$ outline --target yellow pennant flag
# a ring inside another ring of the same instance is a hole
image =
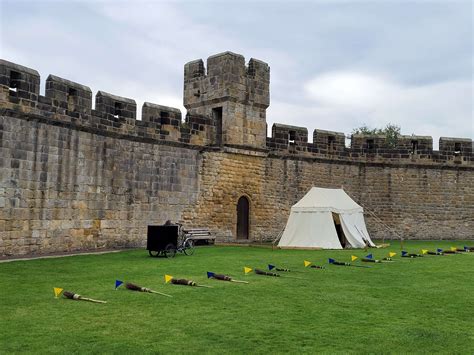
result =
[[[428,252],[428,250],[424,249],[421,250],[423,255],[427,254]]]
[[[168,283],[174,278],[170,275],[166,275],[164,276],[165,280],[165,283]]]
[[[58,288],[54,287],[53,290],[54,290],[55,298],[59,298],[57,297],[62,293],[63,289],[64,288]]]
[[[304,266],[307,267],[312,264],[311,263],[311,262],[304,260]]]
[[[393,257],[398,254],[394,252],[389,252],[389,257]]]
[[[451,249],[450,247],[451,251],[455,251],[458,249],[455,247],[451,247]]]
[[[248,267],[244,267],[244,271],[246,275],[247,274],[251,272],[252,270],[252,269]]]
[[[353,261],[354,261],[358,259],[358,257],[353,255],[351,257],[352,262]]]

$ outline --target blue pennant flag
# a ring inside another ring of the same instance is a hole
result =
[[[331,264],[335,262],[335,260],[331,258],[330,258],[329,257],[328,262]]]
[[[469,251],[469,247],[465,246],[464,245],[464,250],[467,251]]]
[[[268,266],[269,271],[270,270],[271,270],[275,268],[275,266],[270,264]]]
[[[116,280],[115,283],[115,288],[116,290],[119,286],[123,284],[123,281],[119,280]]]
[[[207,272],[207,277],[210,278],[214,277],[215,273],[211,272]]]
[[[373,259],[373,254],[369,254],[365,257],[368,259]]]
[[[402,256],[406,256],[408,253],[406,251],[402,251]]]
[[[437,250],[438,254],[439,253],[443,252],[443,249],[439,248]]]

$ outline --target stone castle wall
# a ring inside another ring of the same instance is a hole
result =
[[[239,149],[226,149],[221,153],[209,152],[203,153],[200,177],[201,184],[197,204],[184,211],[183,220],[187,223],[208,225],[224,240],[236,240],[236,205],[240,196],[247,196],[250,201],[250,240],[266,240],[276,237],[285,225],[292,205],[298,201],[312,186],[332,188],[343,188],[351,197],[366,209],[365,216],[372,238],[398,238],[374,219],[369,210],[400,235],[408,239],[470,239],[474,237],[474,169],[440,169],[434,166],[424,166],[404,164],[334,162],[328,159],[295,159],[286,155],[253,155]]]
[[[95,109],[92,108],[92,93],[89,87],[51,75],[47,78],[45,96],[39,94],[40,77],[36,71],[5,61],[0,61],[0,255],[10,255],[145,245],[147,224],[162,224],[168,219],[184,222],[189,227],[209,227],[221,240],[236,241],[237,201],[243,195],[250,201],[250,240],[272,240],[285,225],[291,206],[313,186],[343,188],[353,198],[406,238],[426,239],[439,238],[474,238],[474,168],[471,139],[441,138],[439,151],[433,151],[431,137],[401,136],[395,148],[387,146],[385,137],[353,136],[351,148],[345,148],[343,133],[318,130],[313,131],[313,143],[309,143],[307,128],[278,124],[272,126],[272,137],[261,138],[268,97],[269,67],[264,63],[252,59],[246,67],[242,56],[226,53],[210,58],[207,73],[201,60],[185,65],[185,103],[191,105],[183,123],[180,110],[146,102],[142,109],[142,120],[137,120],[136,101],[100,91],[95,95]],[[394,237],[367,213],[368,230],[374,238]],[[224,87],[223,92],[198,96],[186,86],[192,84],[193,89],[213,91]],[[222,123],[217,122],[211,111],[216,107],[223,107]],[[231,107],[243,113],[240,117]],[[197,99],[191,103],[190,94]]]
[[[0,149],[2,154],[0,177],[0,254],[14,255],[29,253],[42,253],[72,250],[138,246],[143,244],[147,224],[161,224],[168,219],[179,220],[183,210],[197,199],[198,183],[199,151],[175,146],[161,145],[158,149],[149,143],[116,138],[30,120],[11,117],[0,117]]]

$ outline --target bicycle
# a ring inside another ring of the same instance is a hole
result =
[[[186,233],[181,223],[175,223],[178,227],[178,232],[177,245],[175,246],[171,244],[167,245],[165,249],[165,256],[171,258],[175,256],[177,252],[183,253],[188,256],[194,255],[195,249],[194,242],[192,238],[186,237]]]
[[[164,256],[168,258],[173,258],[177,252],[183,253],[188,256],[193,255],[195,250],[193,238],[189,236],[188,237],[181,223],[170,224],[172,223],[159,226],[148,226],[147,241],[147,248],[149,255],[153,257]]]

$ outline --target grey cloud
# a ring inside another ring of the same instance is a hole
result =
[[[275,121],[349,132],[354,127],[370,119],[374,125],[383,126],[387,119],[402,125],[402,130],[425,134],[463,135],[473,137],[472,104],[472,8],[472,2],[352,2],[346,1],[276,2],[272,1],[224,2],[173,2],[151,1],[142,2],[106,1],[72,2],[59,1],[45,2],[3,2],[2,7],[1,43],[2,57],[39,70],[44,80],[51,73],[88,85],[95,91],[100,89],[133,98],[139,102],[150,101],[173,106],[181,101],[184,62],[206,57],[215,53],[229,50],[267,61],[271,67],[271,104],[268,115],[269,126]],[[377,104],[364,110],[346,110],[344,101],[332,106],[307,96],[305,88],[311,80],[333,72],[354,72],[386,77],[417,97],[427,107],[416,109],[416,100],[398,100],[407,107],[395,110],[388,105]],[[430,93],[421,100],[419,92]],[[449,124],[454,116],[457,121],[455,125]],[[456,87],[453,82],[466,84]],[[438,86],[445,90],[434,90]]]

